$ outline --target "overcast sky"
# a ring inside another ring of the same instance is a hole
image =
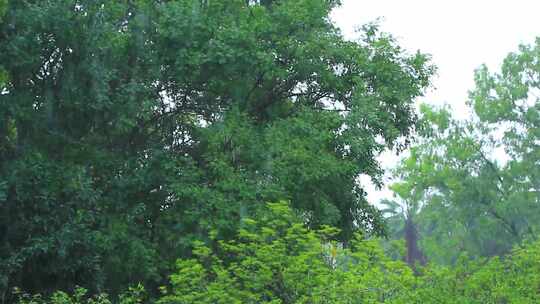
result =
[[[342,0],[343,6],[333,12],[333,19],[348,39],[355,39],[355,29],[361,25],[381,18],[381,29],[392,34],[398,39],[400,45],[412,52],[419,50],[432,55],[432,60],[438,68],[438,75],[434,82],[434,89],[418,101],[436,104],[449,103],[460,118],[466,118],[465,103],[469,90],[473,88],[474,70],[484,63],[493,70],[498,68],[506,54],[516,50],[520,43],[532,44],[536,36],[540,36],[540,0],[462,0],[444,1],[422,0]],[[372,187],[368,187],[368,197],[371,203],[392,195],[387,191],[375,191]],[[386,168],[391,167],[396,161],[395,157],[384,156],[382,160]]]

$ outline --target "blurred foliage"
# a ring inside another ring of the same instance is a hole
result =
[[[540,146],[540,38],[534,45],[520,46],[518,52],[509,54],[503,62],[500,72],[491,72],[483,65],[475,74],[476,86],[470,93],[469,105],[473,118],[466,120],[458,120],[451,115],[451,109],[446,106],[439,108],[422,105],[418,142],[411,147],[409,156],[402,161],[395,174],[401,181],[392,186],[397,197],[394,203],[415,210],[414,214],[421,240],[421,248],[431,262],[450,265],[456,262],[463,251],[476,258],[507,255],[515,246],[527,241],[536,239],[540,228]],[[404,220],[391,223],[395,238],[400,238],[399,230]]]

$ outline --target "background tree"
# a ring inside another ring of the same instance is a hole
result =
[[[390,188],[396,195],[399,201],[393,200],[384,200],[380,202],[384,207],[381,211],[385,216],[389,231],[389,237],[396,239],[403,239],[405,242],[405,254],[403,257],[404,261],[413,269],[420,265],[425,265],[426,261],[426,257],[420,248],[419,243],[420,239],[418,223],[418,216],[421,210],[421,198],[417,196],[415,189],[411,189],[409,183],[395,183]]]
[[[470,93],[470,103],[475,118],[470,121],[460,121],[452,118],[447,108],[437,110],[427,107],[423,109],[425,123],[422,142],[411,149],[411,155],[400,166],[399,173],[405,184],[416,192],[421,193],[423,207],[420,213],[424,248],[430,257],[436,261],[448,263],[455,261],[461,251],[465,250],[474,256],[490,256],[506,254],[517,244],[536,237],[539,220],[538,172],[537,168],[538,154],[539,101],[538,97],[540,68],[540,43],[538,39],[534,46],[521,46],[519,52],[508,55],[503,64],[500,73],[490,73],[485,66],[476,72],[476,88]]]

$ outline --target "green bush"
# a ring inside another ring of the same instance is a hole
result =
[[[332,239],[339,232],[334,228],[328,227],[315,231],[306,229],[285,203],[268,204],[268,209],[258,216],[258,220],[245,219],[236,241],[221,242],[217,240],[210,246],[200,243],[196,244],[193,258],[177,261],[178,271],[170,277],[172,286],[159,304],[186,303],[358,303],[377,303],[392,299],[412,288],[415,281],[412,271],[403,263],[394,261],[385,256],[377,241],[365,241],[358,235],[346,250]]]
[[[18,304],[109,304],[113,303],[107,294],[102,294],[90,296],[87,289],[79,287],[71,294],[61,291],[54,292],[50,297],[44,297],[40,294],[34,295],[30,295],[17,289],[14,290],[15,295],[18,299]],[[140,284],[135,287],[131,287],[127,292],[120,295],[116,302],[120,304],[134,304],[143,303],[145,298],[144,295],[144,287]]]
[[[461,258],[454,267],[431,267],[424,269],[425,273],[419,278],[416,293],[417,303],[476,303],[480,304],[513,303],[517,304],[524,303],[540,303],[540,242],[536,242],[520,248],[516,249],[508,256],[472,261],[465,257]]]

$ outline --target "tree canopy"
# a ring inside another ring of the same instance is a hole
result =
[[[330,224],[341,229],[336,238],[347,244],[356,232],[378,236],[384,231],[381,213],[366,201],[364,190],[355,181],[363,173],[380,185],[382,171],[376,157],[387,147],[405,147],[417,121],[413,101],[425,91],[433,70],[426,55],[406,53],[389,35],[379,32],[375,25],[362,28],[357,41],[346,41],[328,17],[338,1],[319,0],[247,1],[243,0],[221,1],[185,0],[167,1],[53,0],[1,2],[4,14],[0,22],[0,63],[2,70],[0,109],[0,293],[5,301],[14,285],[32,293],[71,289],[80,284],[92,293],[109,292],[115,295],[137,281],[154,291],[165,282],[177,258],[190,257],[194,241],[208,243],[212,237],[225,240],[234,238],[242,220],[256,214],[266,201],[288,200],[310,230]]]

